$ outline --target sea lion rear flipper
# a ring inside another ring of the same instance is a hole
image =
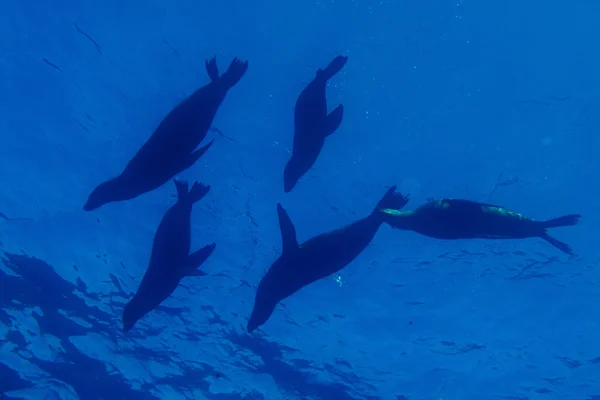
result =
[[[196,181],[192,186],[192,188],[188,191],[188,182],[180,180],[176,178],[173,181],[176,187],[178,199],[178,202],[182,202],[186,203],[188,202],[193,204],[203,198],[210,190],[210,186]]]
[[[541,238],[547,241],[554,246],[565,253],[570,255],[574,255],[574,254],[571,247],[567,244],[556,239],[550,236],[546,233],[540,235]]]
[[[236,85],[245,73],[248,67],[248,61],[242,61],[237,58],[234,58],[231,63],[228,69],[220,78],[220,83],[227,89],[229,89]]]
[[[186,197],[187,197],[189,190],[188,182],[187,181],[183,181],[176,178],[173,181],[176,187],[176,188],[178,199],[182,199]]]
[[[209,185],[195,181],[187,195],[187,200],[189,200],[192,204],[197,202],[203,198],[210,191],[211,187]]]
[[[200,157],[208,150],[215,140],[213,138],[208,144],[192,152],[190,156],[187,160],[187,164],[185,168],[189,168],[190,167],[197,162]]]
[[[409,201],[410,197],[409,195],[405,195],[396,191],[396,185],[393,185],[385,194],[380,200],[375,208],[374,212],[379,212],[386,209],[397,210],[401,210]]]
[[[338,129],[341,124],[343,116],[343,105],[340,105],[333,110],[326,118],[324,126],[324,134],[326,137],[334,133]]]
[[[219,80],[219,76],[218,67],[216,61],[216,56],[211,59],[206,61],[205,63],[207,72],[212,82],[215,82]]]
[[[290,218],[285,210],[278,202],[277,206],[278,216],[280,228],[282,239],[282,254],[295,250],[298,246],[295,228]]]
[[[576,225],[581,217],[581,215],[577,214],[571,214],[541,222],[545,228],[552,228]]]
[[[206,276],[206,273],[198,269],[210,256],[216,247],[215,243],[204,247],[190,254],[187,259],[183,267],[183,276]]]

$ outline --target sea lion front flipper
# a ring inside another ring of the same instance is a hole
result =
[[[342,69],[348,60],[347,56],[337,55],[324,70],[319,69],[316,76],[321,76],[327,80],[331,79],[335,75]]]
[[[334,133],[339,127],[342,121],[343,115],[343,106],[341,104],[337,107],[326,117],[324,129],[324,133],[325,137],[326,137]]]
[[[200,157],[210,148],[214,141],[214,139],[212,139],[208,144],[192,152],[190,156],[186,161],[186,168],[190,167],[197,162]]]
[[[211,59],[206,61],[205,63],[207,72],[212,82],[215,82],[219,80],[219,76],[218,67],[216,61],[216,56],[215,56]]]
[[[183,267],[183,276],[205,276],[208,274],[198,269],[210,256],[214,250],[217,244],[213,243],[200,249],[190,254],[187,259]]]
[[[191,276],[197,277],[201,276],[205,276],[209,275],[207,273],[197,269],[191,268],[185,268],[184,271],[183,275],[189,277],[193,277]]]
[[[295,250],[298,246],[295,228],[290,218],[285,210],[278,202],[277,206],[278,216],[280,228],[282,239],[282,254]]]

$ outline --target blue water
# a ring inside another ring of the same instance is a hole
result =
[[[2,399],[156,399],[267,400],[292,399],[341,400],[599,400],[600,394],[598,207],[600,59],[598,53],[600,3],[592,0],[508,2],[462,0],[214,1],[40,1],[3,0],[0,6],[0,251],[0,395]],[[218,247],[203,268],[211,276],[185,279],[174,294],[126,335],[121,332],[122,307],[136,291],[148,262],[154,231],[176,192],[172,183],[130,201],[110,204],[90,213],[81,209],[91,189],[118,173],[172,107],[208,80],[203,62],[214,55],[223,70],[234,56],[249,61],[249,71],[227,96],[214,121],[214,146],[179,178],[211,184],[210,194],[193,208],[192,250],[216,241]],[[500,204],[540,220],[581,212],[581,224],[552,232],[578,254],[571,258],[539,239],[499,241],[472,240],[440,241],[383,225],[369,247],[338,275],[316,282],[282,302],[266,325],[249,335],[245,328],[259,280],[282,249],[275,204],[281,201],[294,221],[300,241],[345,225],[370,213],[389,184],[411,195],[411,209],[431,198],[454,197]],[[283,194],[282,173],[292,147],[294,101],[304,86],[339,53],[350,58],[345,68],[331,80],[327,91],[329,110],[342,103],[346,109],[341,128],[329,138],[317,163],[292,193]]]

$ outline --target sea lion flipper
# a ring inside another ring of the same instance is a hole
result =
[[[565,253],[570,255],[574,255],[574,253],[572,249],[569,245],[554,238],[550,236],[546,233],[543,234],[539,236],[548,242],[552,245]]]
[[[214,141],[214,139],[212,139],[208,144],[192,152],[190,156],[186,161],[186,169],[190,167],[197,162],[200,157],[210,148]]]
[[[213,243],[190,254],[187,259],[183,267],[184,276],[206,276],[206,273],[198,269],[210,256],[214,250],[217,244]]]
[[[327,80],[331,78],[339,72],[344,66],[348,60],[347,56],[337,55],[324,70],[319,69],[317,73],[318,76],[321,76]]]
[[[173,181],[176,187],[176,188],[178,199],[181,199],[187,197],[189,191],[189,187],[188,182],[184,180],[180,180],[176,178]]]
[[[197,269],[191,268],[184,268],[183,271],[183,275],[189,277],[207,276],[208,275],[207,273]]]
[[[571,214],[549,220],[542,222],[544,228],[552,228],[576,225],[581,217],[581,214]]]
[[[280,228],[282,239],[282,253],[290,252],[296,249],[298,245],[295,228],[289,216],[283,207],[278,202],[277,206],[278,216]]]
[[[378,203],[374,211],[375,213],[385,210],[400,210],[410,201],[410,197],[407,193],[406,195],[396,191],[397,185],[392,185]]]
[[[219,80],[219,76],[218,67],[216,61],[216,56],[215,56],[209,60],[205,60],[207,61],[205,63],[207,72],[212,82],[215,82]]]
[[[248,67],[248,61],[242,61],[237,58],[234,58],[231,63],[227,71],[222,75],[220,79],[220,83],[227,89],[229,89],[236,85],[245,73]]]
[[[338,129],[341,124],[343,116],[343,105],[340,105],[333,110],[326,118],[324,128],[324,134],[326,137],[334,133]]]
[[[210,185],[209,185],[195,181],[192,187],[185,198],[193,204],[197,202],[203,198],[211,189]]]
[[[192,188],[190,189],[187,181],[183,181],[178,179],[173,179],[174,183],[176,187],[178,199],[178,202],[191,203],[193,204],[203,198],[210,190],[210,186],[196,181],[192,186]]]

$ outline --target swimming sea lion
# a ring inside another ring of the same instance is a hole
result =
[[[582,215],[572,214],[545,221],[536,221],[522,214],[508,210],[499,206],[467,200],[444,198],[431,201],[411,211],[403,211],[391,209],[382,210],[390,217],[385,221],[392,227],[405,230],[411,230],[430,237],[441,239],[467,239],[472,238],[495,239],[517,239],[537,237],[542,238],[565,253],[572,255],[572,250],[570,246],[548,235],[547,229],[558,227],[576,225]]]
[[[221,76],[219,76],[215,57],[205,63],[211,82],[196,91],[172,110],[158,126],[152,135],[127,165],[120,175],[101,184],[93,190],[84,206],[84,210],[91,211],[107,203],[132,199],[160,187],[179,173],[193,165],[208,149],[214,141],[196,150],[196,148],[205,137],[219,108],[228,90],[238,82],[247,70],[248,62],[242,62],[235,57],[228,70]]]
[[[346,63],[348,58],[343,56],[337,56],[325,70],[319,69],[316,76],[300,94],[295,106],[295,125],[292,155],[284,170],[284,191],[288,193],[294,188],[298,181],[313,165],[317,159],[324,145],[325,138],[335,132],[341,124],[343,113],[343,105],[340,105],[327,115],[326,88],[327,81],[340,71]]]
[[[260,282],[257,289],[253,310],[247,325],[247,329],[250,333],[263,324],[269,319],[278,303],[313,282],[336,273],[353,261],[369,244],[386,218],[386,214],[382,213],[380,209],[400,209],[408,202],[408,198],[399,193],[395,192],[396,187],[392,186],[380,201],[374,211],[369,216],[340,229],[318,235],[301,244],[297,242],[295,227],[281,204],[277,205],[280,229],[282,237],[282,254],[272,265]]]
[[[165,214],[159,225],[154,238],[151,256],[148,268],[135,295],[125,307],[123,315],[123,332],[129,331],[139,319],[159,306],[164,300],[170,296],[177,287],[182,278],[188,276],[205,276],[206,273],[198,269],[208,258],[217,246],[213,243],[189,255],[191,244],[191,232],[190,219],[193,204],[203,198],[210,191],[210,186],[195,182],[188,193],[188,183],[184,181],[174,180],[178,196],[178,200]]]

